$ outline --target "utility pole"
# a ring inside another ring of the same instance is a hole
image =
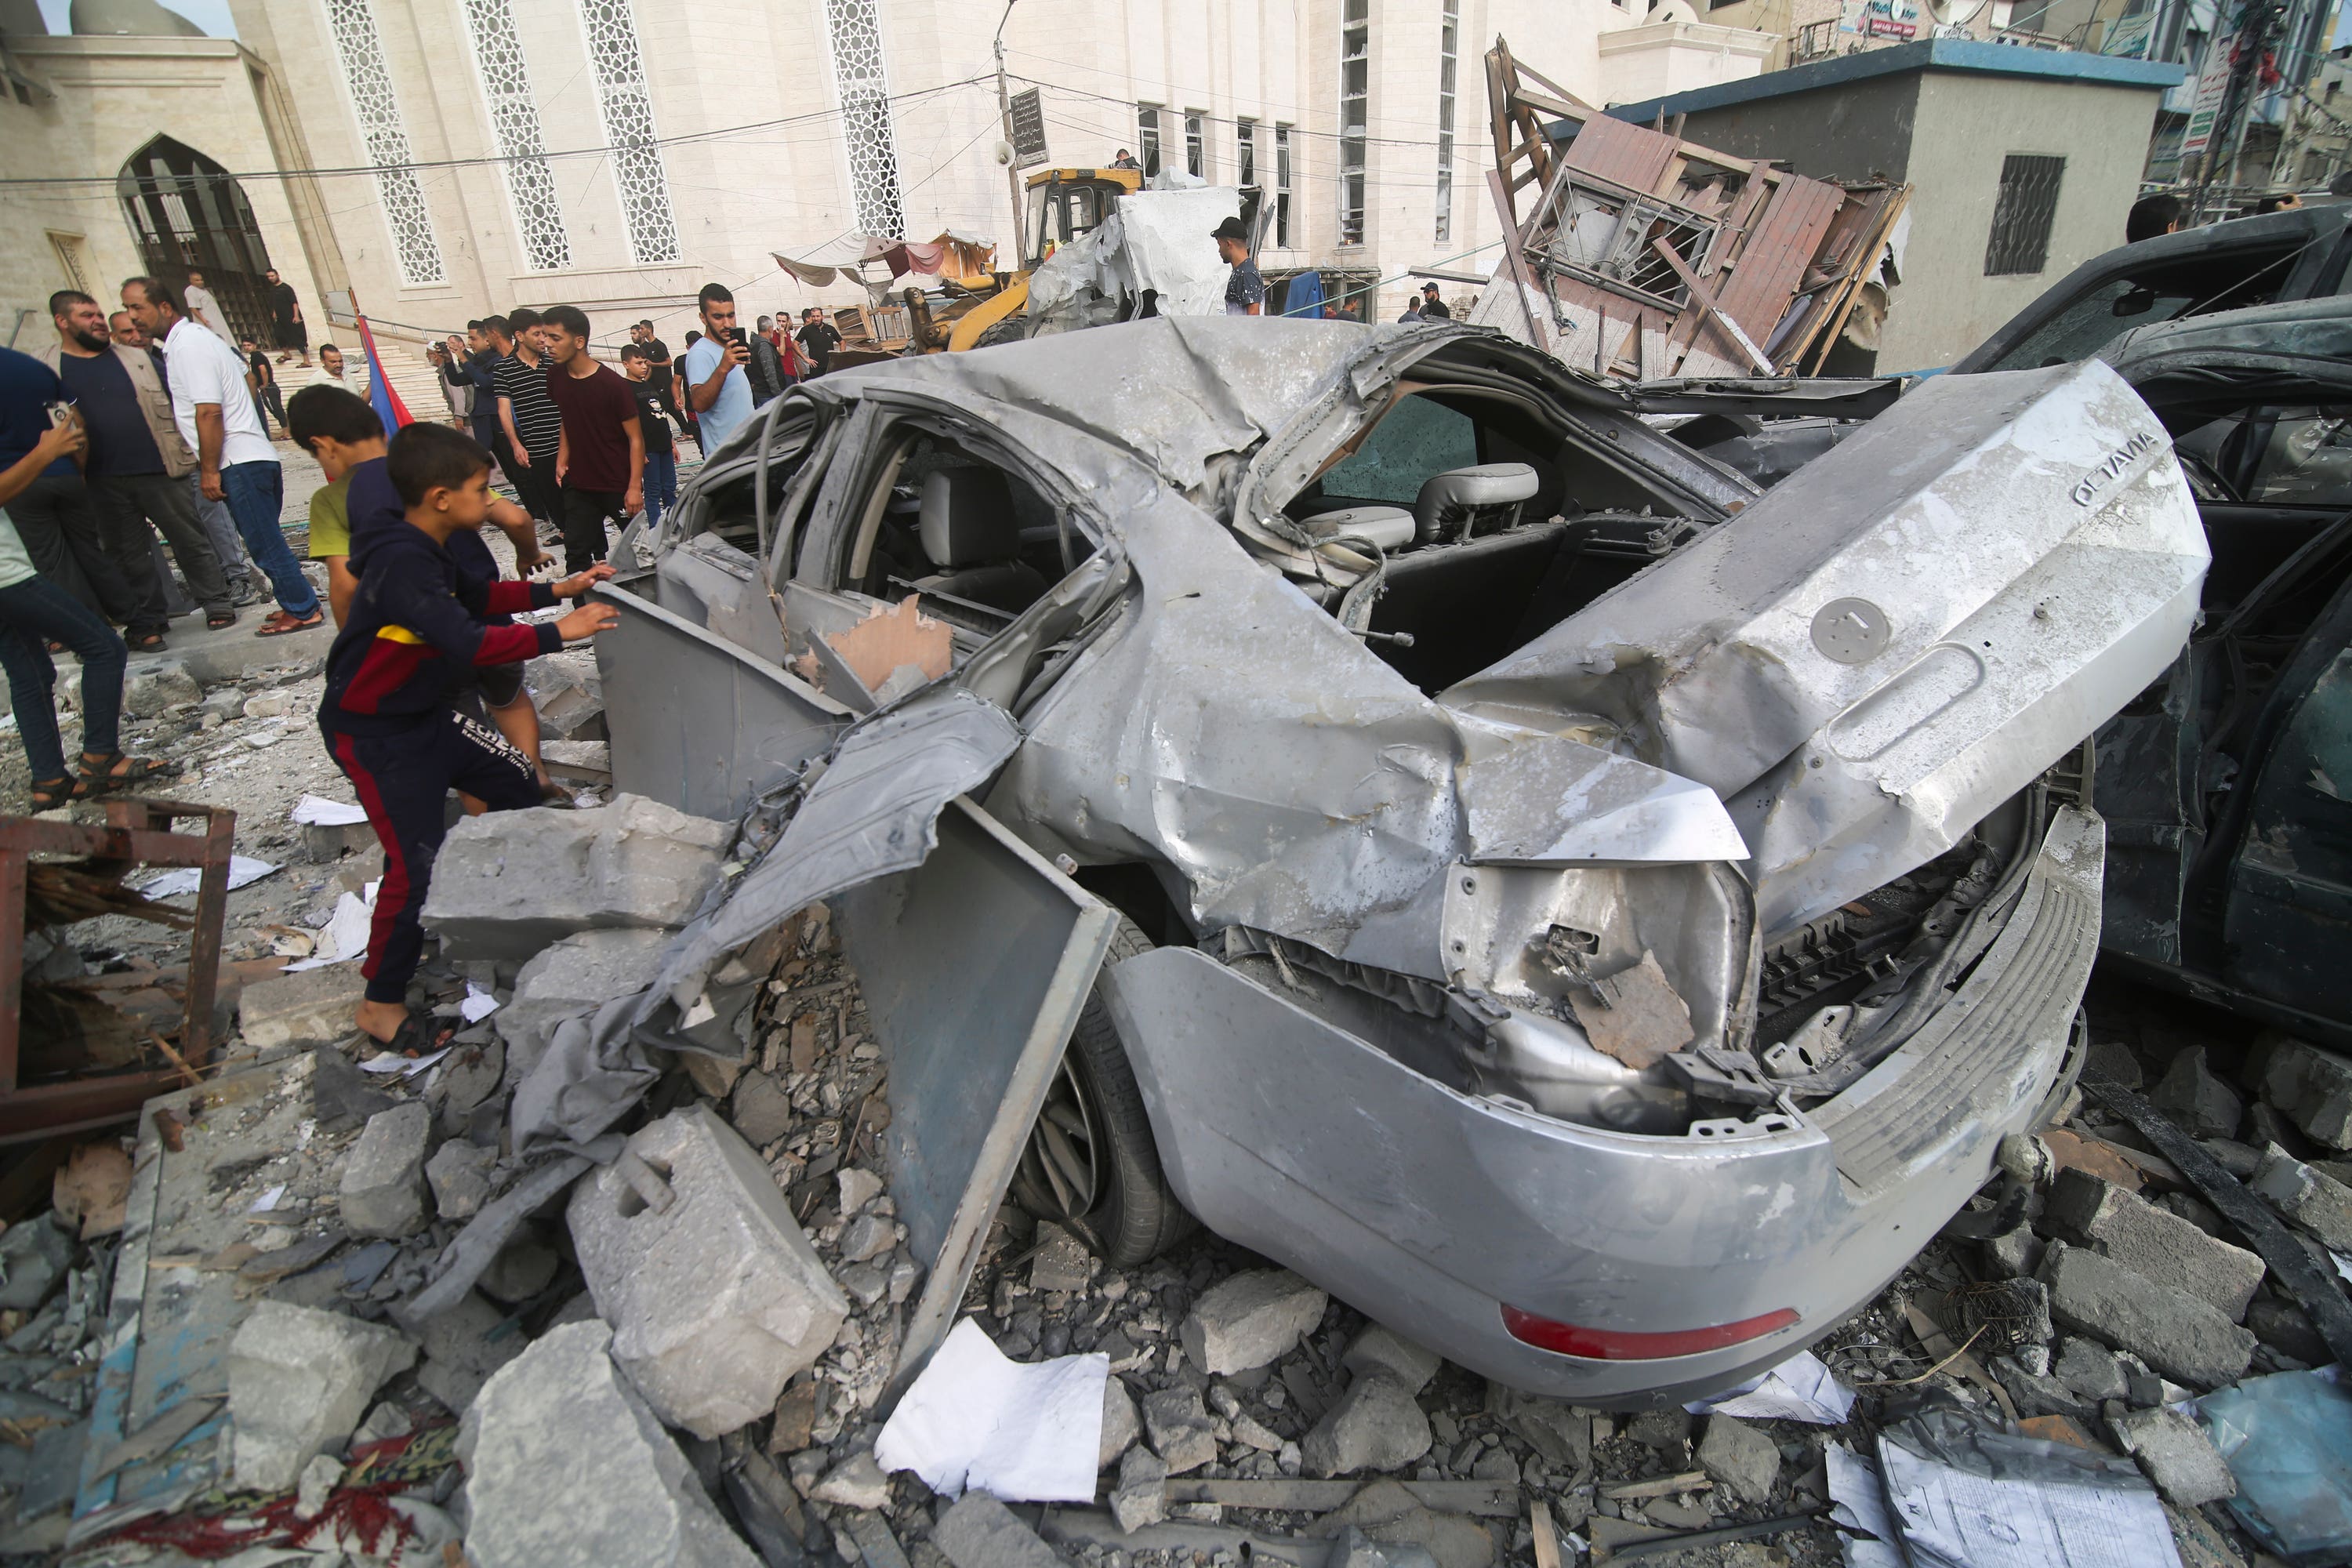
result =
[[[2217,37],[2210,47],[2230,47],[2235,50],[2223,98],[2215,116],[2215,132],[2228,131],[2226,152],[2219,135],[2208,145],[2192,209],[2191,226],[2203,221],[2215,173],[2227,163],[2233,186],[2257,93],[2255,79],[2269,48],[2282,8],[2276,0],[2242,0],[2233,39],[2226,46]]]
[[[1006,158],[1006,176],[1013,212],[1016,247],[1013,267],[1003,270],[1017,271],[1027,262],[1028,251],[1025,225],[1026,221],[1018,154],[1016,151]],[[999,100],[1002,142],[1009,150],[1014,147],[1013,124],[1010,116],[1010,100],[1005,67],[1005,47],[1001,37],[1015,0],[1009,0],[993,38],[996,90]]]

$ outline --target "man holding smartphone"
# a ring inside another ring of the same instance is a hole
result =
[[[751,388],[744,368],[750,358],[745,331],[736,325],[736,308],[731,291],[716,282],[704,285],[698,299],[706,334],[688,352],[684,370],[690,401],[700,426],[700,441],[706,457],[719,448],[749,419],[754,407]]]

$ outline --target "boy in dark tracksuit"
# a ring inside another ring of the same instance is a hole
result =
[[[415,423],[393,437],[384,464],[404,506],[404,526],[379,528],[352,546],[358,587],[329,657],[320,722],[330,753],[352,782],[386,854],[373,919],[357,1025],[373,1037],[401,1047],[421,1043],[429,1020],[409,1021],[404,998],[423,948],[418,916],[444,833],[446,795],[453,786],[499,810],[538,805],[541,793],[530,760],[495,728],[459,711],[453,699],[470,668],[518,662],[602,630],[619,618],[610,605],[584,605],[552,624],[488,626],[487,617],[539,608],[582,595],[612,572],[604,565],[552,584],[482,580],[459,569],[447,546],[452,537],[478,529],[489,512],[488,453],[470,437],[446,426]]]

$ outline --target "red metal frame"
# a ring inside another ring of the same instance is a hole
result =
[[[97,1075],[32,1087],[17,1086],[27,867],[35,854],[75,855],[132,865],[199,868],[202,873],[191,934],[185,1010],[177,1048],[190,1067],[201,1066],[211,1055],[214,1010],[236,816],[234,811],[193,804],[131,798],[107,801],[104,825],[0,816],[0,1143],[86,1129],[134,1116],[148,1099],[183,1084],[179,1069]],[[205,820],[202,833],[173,832],[172,823],[192,817]]]

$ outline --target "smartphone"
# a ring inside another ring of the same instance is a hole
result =
[[[51,401],[45,405],[51,427],[62,427],[71,424],[75,417],[74,405],[68,401]]]
[[[738,326],[727,330],[727,337],[737,346],[745,348],[748,353],[748,338],[745,329]]]

